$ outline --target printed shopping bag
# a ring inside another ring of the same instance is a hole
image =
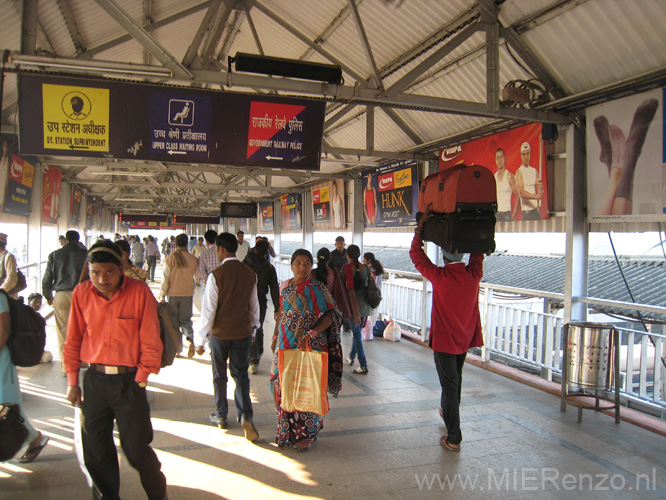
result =
[[[311,412],[323,415],[329,412],[327,389],[328,371],[328,354],[320,351],[312,351],[309,344],[303,349],[278,350],[278,366],[281,396],[281,407],[288,412],[298,411]]]

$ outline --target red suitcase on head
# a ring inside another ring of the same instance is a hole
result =
[[[427,177],[422,183],[418,203],[417,221],[429,205],[432,215],[422,229],[423,240],[432,241],[451,254],[462,253],[492,253],[495,248],[494,234],[495,216],[497,209],[497,199],[495,178],[490,170],[483,166],[459,164]]]

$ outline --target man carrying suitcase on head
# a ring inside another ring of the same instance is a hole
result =
[[[423,242],[421,233],[424,223],[430,218],[430,211],[428,206],[418,222],[410,251],[410,257],[417,270],[432,283],[433,291],[430,336],[430,346],[433,351],[435,364],[442,389],[440,415],[443,419],[447,428],[447,434],[440,438],[440,443],[450,451],[459,452],[462,439],[459,410],[461,395],[462,371],[468,348],[483,346],[478,302],[479,284],[483,274],[483,254],[477,253],[471,254],[468,266],[461,262],[463,254],[452,255],[442,250],[445,260],[445,267],[439,267],[433,264],[423,250]]]

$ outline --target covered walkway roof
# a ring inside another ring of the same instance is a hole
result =
[[[664,84],[666,76],[665,2],[658,0],[449,0],[445,2],[405,0],[3,0],[0,4],[0,49],[6,49],[3,69],[84,75],[239,92],[306,96],[327,102],[320,172],[273,169],[105,159],[42,158],[65,169],[65,181],[78,183],[113,209],[125,208],[130,200],[139,201],[144,210],[204,214],[217,213],[219,201],[274,200],[279,193],[302,190],[323,177],[355,178],[358,171],[395,159],[436,160],[438,148],[526,122],[582,123],[578,112],[587,105]],[[340,65],[345,83],[339,85],[235,72],[227,58],[241,52]],[[17,88],[14,76],[5,74],[1,132],[14,133],[17,129]],[[520,106],[501,100],[501,89],[508,85],[529,88],[531,101]]]

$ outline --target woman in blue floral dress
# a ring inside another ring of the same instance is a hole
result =
[[[324,284],[311,277],[313,259],[310,252],[300,248],[292,256],[291,265],[294,276],[281,291],[280,315],[273,338],[272,347],[274,354],[274,367],[271,377],[271,386],[275,398],[277,418],[277,444],[281,447],[290,445],[299,450],[306,450],[314,444],[317,434],[323,427],[323,416],[310,412],[287,412],[281,406],[281,398],[278,369],[278,349],[298,349],[309,336],[312,349],[328,353],[328,391],[336,395],[341,388],[342,366],[342,353],[340,341],[340,333],[341,317],[332,298]]]

